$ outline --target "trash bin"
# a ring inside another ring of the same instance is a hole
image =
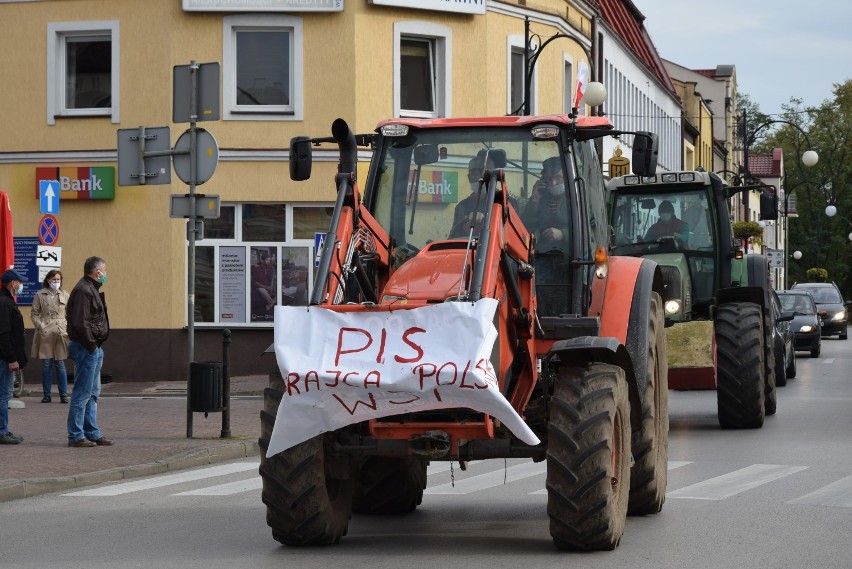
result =
[[[190,406],[192,412],[213,412],[222,411],[224,407],[223,400],[223,364],[219,362],[191,362],[190,367]]]

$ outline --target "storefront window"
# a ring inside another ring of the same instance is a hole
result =
[[[285,204],[258,204],[242,204],[242,240],[255,242],[266,241],[276,241],[281,242],[285,240]]]
[[[293,239],[314,239],[315,233],[325,233],[329,229],[334,208],[330,207],[293,207]]]
[[[205,220],[205,231],[196,248],[195,307],[196,323],[212,325],[272,326],[275,306],[306,306],[314,278],[315,233],[326,233],[334,209],[325,205],[307,206],[292,206],[285,204],[248,203],[244,204],[222,204],[219,219]],[[288,234],[288,225],[293,233]]]

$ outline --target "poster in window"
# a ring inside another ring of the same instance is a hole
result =
[[[283,247],[282,252],[282,263],[281,276],[283,298],[281,303],[286,306],[306,306],[308,298],[308,279],[310,251],[307,247]]]
[[[251,313],[251,322],[272,322],[274,318],[273,311],[278,299],[277,256],[277,247],[251,247]]]
[[[219,283],[219,293],[220,321],[246,323],[246,247],[230,247],[224,246],[219,248],[220,256]]]

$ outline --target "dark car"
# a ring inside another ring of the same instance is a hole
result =
[[[820,331],[821,325],[817,307],[810,293],[802,288],[777,292],[783,311],[794,311],[794,317],[790,324],[794,337],[794,350],[799,351],[809,351],[812,357],[819,357],[821,349],[821,335]]]
[[[775,359],[776,386],[785,386],[788,378],[793,378],[796,374],[794,346],[794,335],[790,324],[795,314],[791,311],[784,311],[777,293],[773,290],[770,299],[774,324],[773,335]]]
[[[841,292],[835,283],[797,283],[792,286],[793,290],[805,290],[810,292],[816,304],[822,324],[821,332],[822,336],[838,335],[841,340],[847,340],[847,308],[848,302],[844,302]]]

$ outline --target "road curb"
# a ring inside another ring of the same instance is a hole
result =
[[[16,479],[0,480],[0,503],[42,494],[66,491],[93,485],[180,470],[230,460],[259,456],[259,448],[257,440],[236,442],[231,444],[197,448],[149,463],[115,468],[77,475],[49,478]]]

